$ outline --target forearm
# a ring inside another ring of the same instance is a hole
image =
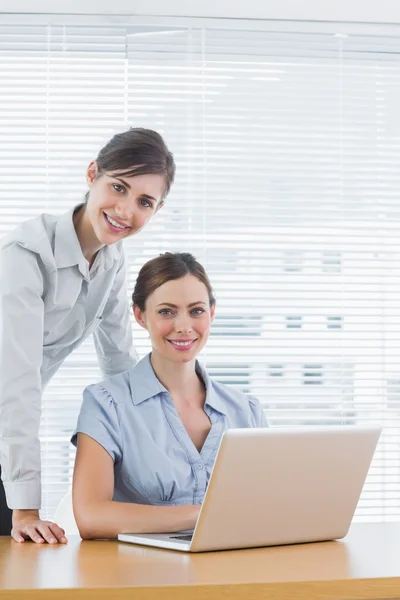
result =
[[[36,478],[28,481],[4,481],[4,487],[9,508],[16,510],[38,510],[41,506],[41,492],[40,471]]]
[[[11,385],[2,365],[0,369],[0,459],[2,470],[2,475],[8,506],[12,509],[40,509],[41,497],[41,484],[40,477],[41,473],[40,444],[38,435],[40,418],[40,391],[30,384],[34,379],[34,375],[21,377],[19,381],[14,380]]]
[[[152,506],[112,501],[91,502],[83,503],[75,500],[74,505],[75,516],[80,533],[83,539],[107,538],[116,538],[119,533],[162,533],[194,529],[200,509],[199,505],[167,506]]]
[[[18,246],[0,252],[0,447],[0,458],[3,480],[9,507],[13,509],[36,509],[40,507],[41,488],[40,483],[40,445],[38,436],[40,420],[42,384],[40,372],[43,354],[43,333],[44,307],[42,298],[43,284],[41,273],[35,256]]]

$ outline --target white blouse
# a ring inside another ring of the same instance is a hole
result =
[[[59,217],[47,214],[23,223],[13,232],[1,240],[0,251],[0,461],[8,505],[13,509],[40,508],[41,501],[39,428],[42,390],[67,356],[88,336],[93,333],[98,360],[104,376],[116,374],[132,367],[138,360],[132,344],[132,334],[125,280],[125,261],[121,242],[101,248],[91,268],[82,253],[72,220],[74,209]]]

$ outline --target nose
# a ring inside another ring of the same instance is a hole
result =
[[[116,216],[125,221],[130,221],[134,215],[135,209],[135,202],[131,199],[121,199],[116,205],[115,203],[114,209]]]
[[[192,325],[190,317],[186,316],[181,316],[177,319],[176,324],[176,329],[177,333],[184,334],[189,334],[192,330]]]

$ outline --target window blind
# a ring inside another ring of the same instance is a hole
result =
[[[144,232],[125,242],[128,267],[128,289],[131,293],[137,273],[146,260],[166,250],[192,251],[207,269],[217,297],[217,314],[203,359],[212,377],[256,395],[262,403],[271,426],[381,423],[385,428],[355,516],[358,521],[400,520],[399,429],[400,425],[399,308],[400,245],[399,241],[400,129],[400,37],[383,26],[370,33],[327,31],[275,22],[271,32],[237,20],[205,23],[151,20],[116,24],[87,20],[52,24],[51,16],[29,25],[29,18],[0,26],[0,236],[43,212],[62,213],[81,201],[85,192],[85,168],[112,134],[133,125],[154,128],[164,136],[177,161],[177,179],[166,205]],[[41,434],[43,465],[43,516],[49,517],[70,485],[75,454],[69,440],[77,418],[83,388],[100,377],[92,342],[87,340],[64,364],[44,393]],[[142,357],[150,349],[147,334],[132,323],[137,350]]]

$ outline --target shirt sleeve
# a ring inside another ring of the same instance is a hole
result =
[[[265,416],[264,411],[258,399],[254,396],[248,395],[249,404],[251,412],[253,417],[254,427],[256,428],[269,427],[267,420]]]
[[[99,384],[94,384],[86,388],[83,393],[83,400],[76,429],[71,439],[72,445],[77,446],[77,433],[83,433],[89,436],[99,443],[107,452],[110,455],[114,462],[118,462],[122,456],[121,436],[117,408],[112,396]]]
[[[2,475],[8,506],[13,509],[39,509],[41,502],[41,491],[40,476],[41,470],[39,432],[41,409],[41,398],[42,390],[40,369],[42,364],[44,307],[42,298],[43,288],[43,277],[36,254],[15,243],[2,249],[0,253],[0,459],[2,470]]]
[[[129,304],[126,290],[125,261],[124,255],[121,248],[122,257],[120,265],[116,274],[113,286],[103,312],[101,323],[93,334],[95,346],[100,367],[104,377],[120,373],[133,367],[138,361],[138,356],[133,346],[132,335],[132,327],[130,316]]]

